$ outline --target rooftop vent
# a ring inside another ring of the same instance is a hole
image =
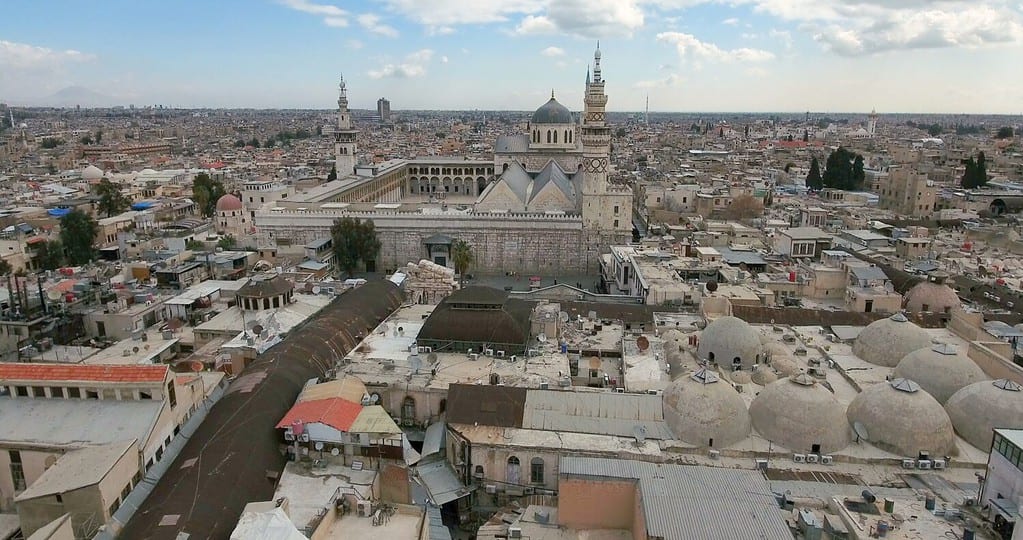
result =
[[[890,381],[890,385],[897,390],[909,393],[914,393],[920,390],[920,386],[918,384],[911,380],[903,378],[897,378]]]
[[[1012,381],[1005,379],[1000,379],[993,381],[993,385],[1001,389],[1001,390],[1017,392],[1023,390],[1023,387],[1016,383]]]
[[[908,322],[908,318],[901,312],[897,312],[899,313],[896,313],[890,317],[891,320],[897,322]]]
[[[957,346],[953,344],[947,343],[937,343],[932,346],[932,350],[940,354],[952,356],[957,354]]]
[[[700,368],[691,375],[692,379],[702,384],[707,384],[714,383],[719,381],[719,376],[714,372],[705,368]]]

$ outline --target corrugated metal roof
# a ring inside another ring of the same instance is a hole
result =
[[[505,427],[522,427],[523,408],[527,393],[526,388],[505,386],[450,384],[447,397],[447,419],[448,423]]]
[[[401,429],[397,425],[388,413],[380,405],[364,406],[350,427],[350,432],[357,433],[396,434],[401,433]]]
[[[365,385],[358,377],[344,376],[342,378],[322,383],[314,384],[304,387],[296,401],[298,402],[332,398],[341,398],[356,403],[360,403],[362,399],[367,393]]]
[[[623,394],[607,392],[579,392],[548,390],[528,390],[525,401],[522,424],[523,429],[531,429],[612,435],[626,437],[634,437],[636,426],[643,426],[646,438],[661,440],[675,439],[663,419],[662,401],[660,396],[644,394]]]
[[[638,480],[640,487],[647,535],[672,540],[685,540],[695,538],[713,538],[717,540],[777,540],[793,538],[767,481],[759,471],[741,470],[696,466],[662,465],[635,461],[565,457],[560,460],[560,475],[593,476]]]
[[[452,540],[450,530],[443,523],[440,508],[432,505],[426,508],[429,530],[429,540]]]
[[[429,494],[430,503],[439,506],[467,495],[471,493],[472,488],[462,485],[451,465],[445,459],[435,459],[428,462],[419,464],[414,471],[416,475]]]
[[[422,456],[424,458],[440,452],[443,447],[446,430],[446,424],[442,421],[429,425],[426,431],[423,445]]]

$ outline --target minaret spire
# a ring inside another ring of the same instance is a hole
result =
[[[335,166],[339,176],[346,176],[354,173],[356,164],[357,144],[357,131],[353,127],[349,107],[346,84],[342,73],[339,82],[338,112],[337,126],[334,132],[335,152]]]

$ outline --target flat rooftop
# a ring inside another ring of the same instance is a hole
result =
[[[288,461],[282,474],[272,500],[287,497],[289,504],[289,517],[298,529],[302,530],[315,521],[321,510],[333,504],[333,498],[339,489],[348,493],[359,492],[364,500],[373,498],[373,484],[376,478],[377,472],[373,470],[356,471],[348,467],[330,464],[323,468],[310,468],[310,462],[298,462]]]

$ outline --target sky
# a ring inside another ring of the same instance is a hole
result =
[[[581,109],[586,72],[599,39],[609,111],[641,111],[648,97],[650,111],[851,112],[1022,113],[1023,100],[1023,0],[234,0],[124,1],[35,0],[30,2],[4,2],[0,16],[0,103],[43,104],[55,91],[79,86],[128,104],[188,107],[336,108],[338,77],[344,74],[352,108],[373,108],[378,97],[388,97],[393,109],[531,110],[546,102],[553,88],[559,100],[573,110]]]

